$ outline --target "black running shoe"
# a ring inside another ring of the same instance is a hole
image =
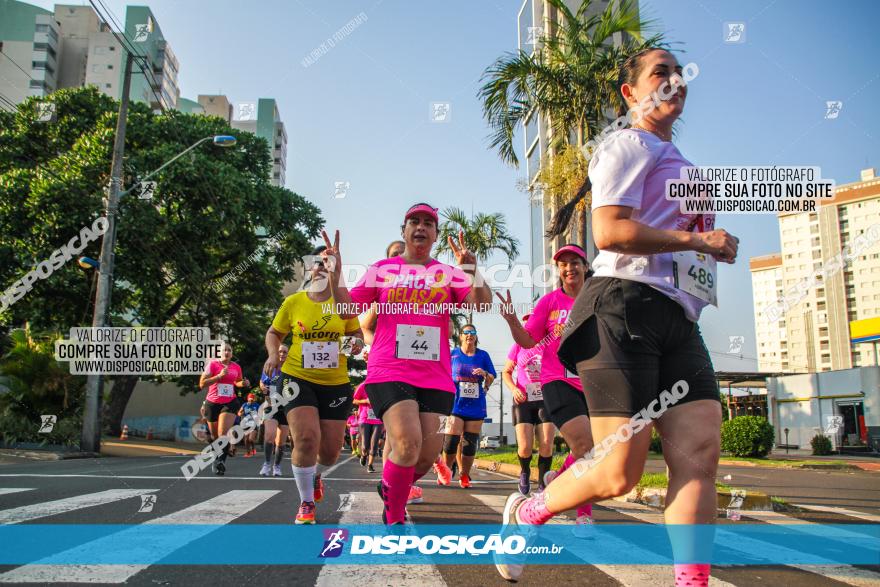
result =
[[[225,464],[221,461],[217,461],[216,463],[215,461],[214,471],[216,475],[221,476],[225,475],[225,471],[226,469]]]

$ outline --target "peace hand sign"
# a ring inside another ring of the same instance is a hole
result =
[[[509,322],[515,321],[518,322],[518,318],[516,314],[510,291],[511,290],[507,290],[507,295],[506,299],[499,293],[495,291],[495,294],[501,302],[500,313],[505,320]]]
[[[456,243],[452,236],[448,236],[448,244],[456,259],[457,264],[467,270],[472,269],[471,272],[476,271],[476,256],[467,247],[466,243],[464,241],[463,231],[460,229],[458,236],[458,243]]]
[[[326,231],[322,230],[321,234],[325,243],[326,249],[320,253],[324,263],[325,268],[334,275],[338,275],[341,270],[342,263],[339,249],[340,233],[338,229],[335,232],[334,240],[332,244]]]

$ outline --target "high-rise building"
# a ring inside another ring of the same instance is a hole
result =
[[[525,167],[530,193],[530,264],[534,267],[552,263],[552,254],[565,243],[574,242],[583,245],[591,261],[598,252],[589,234],[591,230],[587,228],[586,244],[578,231],[577,222],[573,222],[567,234],[553,239],[546,238],[545,233],[556,208],[549,198],[545,201],[543,192],[538,185],[537,176],[542,166],[554,155],[549,146],[553,139],[553,131],[545,113],[532,111],[523,123]],[[546,36],[556,34],[561,16],[558,10],[545,0],[523,0],[517,16],[518,30],[518,49],[533,54],[541,48],[541,39]],[[610,0],[601,0],[592,4],[586,18],[604,12]],[[565,0],[565,5],[575,13],[581,4],[581,0]],[[535,297],[548,292],[546,288],[535,285],[532,292]],[[614,34],[613,43],[620,46],[624,38],[619,34]],[[591,213],[587,210],[586,225],[590,226]],[[632,3],[638,11],[638,1]]]
[[[265,139],[268,143],[271,151],[272,165],[272,171],[271,182],[277,186],[284,186],[286,177],[287,135],[284,124],[281,120],[279,110],[275,100],[270,98],[260,98],[256,105],[249,103],[239,104],[238,118],[231,121],[232,127],[253,133]]]
[[[44,96],[58,89],[58,79],[60,55],[60,28],[52,13],[41,8],[15,0],[0,0],[0,84],[0,93],[9,101],[17,104],[32,96]]]
[[[835,198],[820,203],[817,213],[788,213],[778,215],[782,252],[750,259],[759,370],[781,372],[809,372],[845,369],[874,364],[873,349],[868,345],[851,345],[849,322],[880,315],[880,245],[871,239],[880,235],[880,180],[873,169],[862,170],[860,181],[839,185],[834,190]],[[832,270],[835,257],[843,253],[846,259],[840,268]]]
[[[18,103],[30,96],[42,96],[61,88],[93,85],[102,92],[117,99],[121,94],[124,71],[125,53],[109,24],[103,21],[91,6],[55,5],[54,13],[17,0],[0,0],[0,78],[0,92],[12,102]],[[128,6],[126,12],[124,31],[114,31],[126,36],[141,56],[146,75],[133,75],[131,85],[131,99],[149,104],[154,108],[176,108],[179,95],[177,80],[179,65],[149,8],[142,6]]]

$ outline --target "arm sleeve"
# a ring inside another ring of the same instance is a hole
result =
[[[285,335],[285,338],[291,329],[291,316],[292,296],[285,299],[278,311],[271,325],[273,329]]]
[[[524,326],[524,328],[535,342],[539,342],[547,335],[546,324],[549,312],[548,308],[549,304],[549,293],[540,299],[535,306],[530,317]]]
[[[473,278],[458,267],[452,267],[451,293],[452,299],[454,303],[462,303],[471,291]]]
[[[353,302],[363,304],[369,304],[378,300],[378,266],[375,264],[369,267],[361,279],[348,291]]]
[[[644,193],[644,186],[647,175],[654,168],[654,158],[646,143],[634,132],[623,131],[608,139],[596,152],[590,162],[589,175],[592,185],[592,210],[605,206],[626,206],[635,209],[641,209]]]
[[[497,378],[497,374],[491,358],[488,352],[484,352],[484,358],[483,356],[484,364],[484,370],[489,373],[494,377],[492,378]]]

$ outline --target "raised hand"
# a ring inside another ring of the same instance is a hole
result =
[[[323,260],[325,267],[330,274],[338,275],[341,271],[342,264],[341,255],[339,250],[340,234],[339,230],[335,231],[334,241],[331,243],[330,239],[326,231],[322,230],[322,235],[326,248],[320,254]]]
[[[515,311],[510,291],[507,289],[506,298],[496,291],[495,294],[501,302],[500,313],[505,320],[509,322],[514,321],[519,321]]]
[[[468,272],[473,273],[476,271],[476,256],[468,249],[464,239],[463,231],[460,229],[458,236],[458,242],[455,241],[452,236],[448,236],[448,244],[456,259],[457,264]]]

